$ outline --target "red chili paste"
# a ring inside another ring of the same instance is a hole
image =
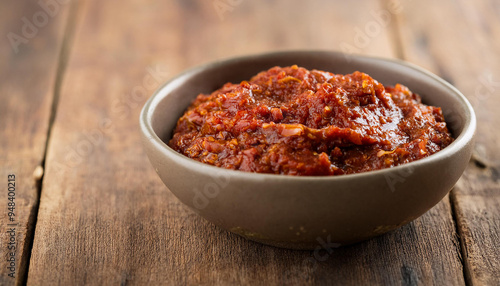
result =
[[[427,157],[449,145],[453,140],[447,128],[440,108],[422,104],[419,96],[400,83],[394,87],[384,86],[365,73],[359,72],[343,75],[291,66],[283,68],[275,67],[256,75],[250,80],[235,84],[229,83],[210,94],[200,94],[179,120],[169,145],[178,152],[198,161],[224,168],[251,172],[296,175],[336,175],[356,173],[392,167]]]

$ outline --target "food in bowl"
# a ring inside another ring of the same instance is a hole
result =
[[[360,72],[344,75],[318,70],[310,70],[295,65],[288,67],[274,67],[238,84],[228,83],[210,94],[199,94],[179,120],[168,145],[181,154],[201,162],[225,168],[250,172],[310,176],[338,175],[356,173],[393,167],[427,157],[443,149],[453,141],[440,108],[423,104],[420,97],[401,84],[386,87],[365,73]]]
[[[444,80],[412,64],[397,60],[354,55],[325,51],[285,51],[233,58],[195,67],[173,78],[159,88],[144,106],[140,117],[141,135],[145,150],[154,169],[165,185],[179,200],[202,217],[224,229],[249,239],[270,245],[287,248],[315,250],[325,242],[343,246],[365,240],[397,228],[417,218],[434,206],[451,190],[468,165],[473,149],[476,126],[474,110],[463,94]],[[386,85],[403,84],[422,97],[423,102],[441,107],[447,120],[447,127],[453,135],[454,141],[444,149],[428,157],[395,167],[343,176],[292,176],[238,171],[217,167],[188,158],[168,146],[179,119],[200,93],[210,93],[228,82],[240,82],[274,66],[290,67],[293,63],[310,69],[314,68],[341,74],[349,74],[355,71],[363,71]]]

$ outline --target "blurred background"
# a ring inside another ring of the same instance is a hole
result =
[[[499,217],[500,141],[498,106],[500,102],[500,2],[495,0],[422,0],[357,0],[353,1],[245,0],[5,0],[0,3],[0,143],[1,177],[15,173],[18,185],[15,199],[16,249],[11,251],[1,244],[1,257],[15,256],[15,279],[9,275],[12,262],[0,260],[0,284],[109,284],[146,283],[191,284],[204,282],[211,284],[322,284],[336,281],[342,284],[465,284],[493,284],[499,281],[500,260],[498,250]],[[277,249],[252,243],[214,227],[184,208],[164,187],[147,161],[139,140],[138,117],[143,104],[162,83],[185,69],[219,59],[264,52],[297,49],[318,49],[402,59],[423,67],[439,75],[462,91],[476,110],[479,124],[476,148],[469,167],[451,195],[421,218],[397,231],[363,244],[330,252],[327,260],[307,263],[311,253]],[[1,225],[8,221],[10,211],[0,212]],[[10,239],[2,228],[0,237],[5,244]],[[3,195],[1,205],[9,198]]]

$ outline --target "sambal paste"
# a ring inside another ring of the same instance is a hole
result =
[[[440,108],[422,104],[420,96],[411,92],[408,88],[400,84],[385,87],[367,74],[360,72],[344,75],[292,66],[283,68],[274,67],[238,84],[229,83],[210,94],[200,94],[178,121],[169,146],[181,154],[201,162],[224,168],[251,172],[311,176],[351,174],[392,167],[420,159],[437,152],[449,145],[453,140],[448,130]]]

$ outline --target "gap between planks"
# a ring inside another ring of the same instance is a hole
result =
[[[56,77],[54,82],[53,93],[54,91],[51,107],[47,133],[42,160],[40,164],[36,169],[34,173],[35,182],[37,190],[37,197],[29,216],[29,226],[27,230],[23,258],[20,264],[20,272],[19,274],[21,278],[19,282],[20,285],[27,285],[31,255],[34,241],[41,195],[42,190],[47,153],[53,126],[56,117],[59,101],[61,88],[74,36],[76,25],[79,18],[80,5],[82,5],[80,0],[75,0],[70,3],[69,11],[65,25],[63,35],[62,45],[57,58],[57,62]]]
[[[460,256],[463,267],[464,280],[466,285],[473,285],[472,280],[471,274],[470,270],[468,266],[469,264],[465,261],[468,259],[467,256],[466,245],[463,239],[463,233],[461,230],[462,226],[460,224],[458,218],[457,220],[458,214],[456,208],[457,203],[455,192],[454,194],[453,189],[450,193],[449,198],[451,208],[452,216],[455,228],[456,233],[458,237],[458,241],[460,249]]]

